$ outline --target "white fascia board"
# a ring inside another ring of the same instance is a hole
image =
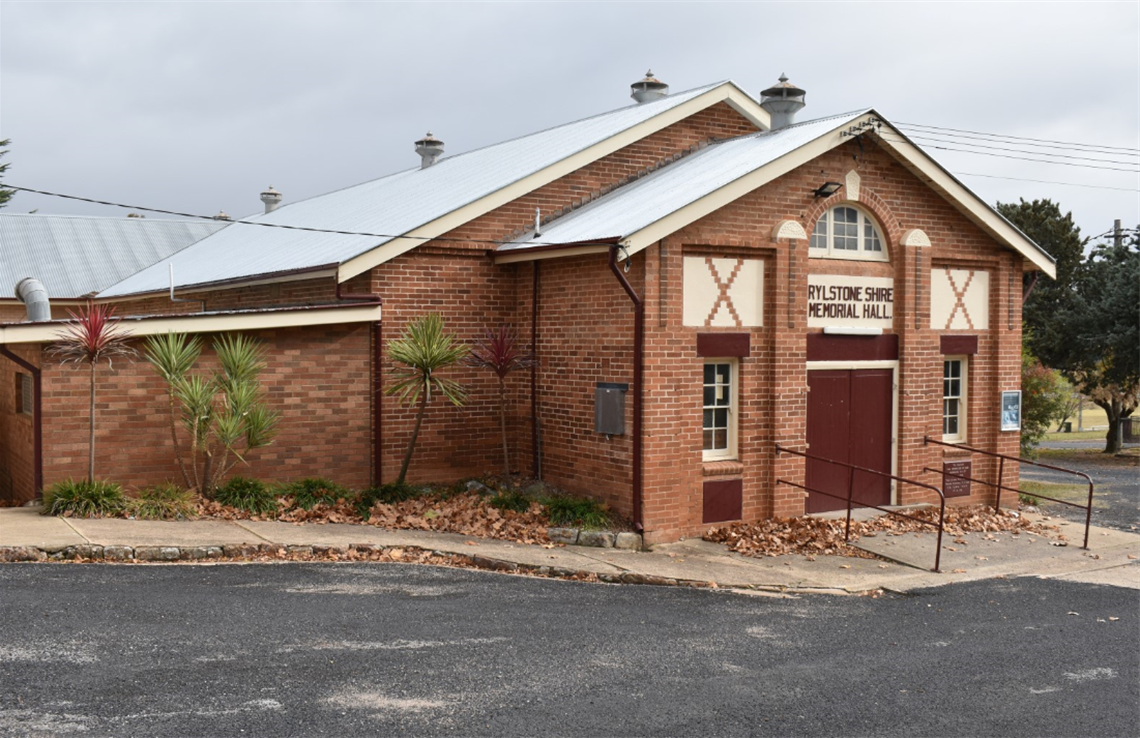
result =
[[[405,253],[553,181],[720,102],[725,102],[763,130],[769,129],[769,115],[753,99],[730,82],[725,82],[694,98],[517,181],[505,187],[347,261],[339,266],[337,280],[343,282]]]
[[[559,258],[591,254],[607,253],[610,247],[605,245],[588,245],[584,246],[569,246],[563,249],[520,249],[494,254],[495,265],[534,261],[546,259]]]
[[[905,135],[884,121],[899,141],[891,141],[879,136],[877,140],[897,157],[902,164],[920,179],[932,185],[958,210],[980,228],[1024,257],[1049,277],[1056,279],[1056,265],[1040,247],[1002,217],[991,207],[958,181],[941,166],[908,140]]]
[[[623,239],[622,243],[631,256],[671,234],[723,207],[756,189],[799,167],[842,143],[845,139],[840,134],[848,129],[876,116],[870,112],[855,119],[842,119],[833,130],[761,167],[694,201]]]
[[[119,325],[133,337],[139,337],[169,333],[206,333],[273,329],[381,321],[382,305],[370,304],[331,308],[301,308],[271,311],[123,318]],[[50,343],[58,340],[69,321],[4,325],[0,327],[0,344],[37,343]]]
[[[841,133],[864,122],[881,121],[897,135],[902,136],[873,110],[857,119],[845,121],[835,129],[809,143],[691,203],[623,239],[622,243],[630,254],[636,253],[763,185],[825,153],[845,141]],[[1036,245],[913,144],[900,144],[886,141],[882,136],[876,140],[896,154],[900,161],[921,179],[934,187],[957,209],[994,238],[1023,256],[1044,273],[1055,279],[1055,263]]]

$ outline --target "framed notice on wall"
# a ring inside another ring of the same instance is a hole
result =
[[[1021,427],[1021,391],[1002,391],[1001,414],[1001,431],[1019,431]]]

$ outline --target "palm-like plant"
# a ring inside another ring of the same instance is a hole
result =
[[[168,406],[171,438],[177,461],[186,486],[190,488],[198,486],[192,481],[177,434],[179,400],[177,389],[197,362],[201,352],[201,341],[198,337],[189,338],[184,334],[167,333],[163,335],[154,335],[147,338],[145,349],[145,357],[167,383]]]
[[[119,318],[114,317],[114,306],[89,302],[76,312],[67,310],[72,319],[58,335],[58,341],[47,350],[58,357],[63,363],[88,364],[90,373],[89,430],[89,458],[88,481],[94,483],[97,368],[101,361],[106,360],[110,366],[114,357],[132,357],[137,354],[129,344],[130,333],[121,327]]]
[[[536,364],[536,358],[533,351],[519,347],[517,336],[512,326],[504,324],[496,330],[486,329],[484,336],[472,348],[468,363],[474,366],[492,370],[498,378],[500,397],[500,424],[504,469],[504,481],[510,480],[510,461],[507,428],[507,420],[509,409],[506,380],[510,373],[517,370],[530,368]]]
[[[186,484],[209,496],[224,476],[239,462],[246,463],[245,455],[250,451],[270,444],[276,432],[278,413],[268,409],[258,377],[265,366],[264,351],[260,343],[243,335],[223,335],[212,344],[222,368],[211,375],[190,374],[201,352],[201,342],[182,333],[148,338],[145,356],[167,382],[172,441]],[[184,458],[177,432],[180,423],[190,440],[189,463]]]
[[[400,470],[397,486],[404,483],[424,416],[434,388],[442,394],[455,406],[462,406],[466,400],[466,390],[456,381],[436,376],[437,372],[464,360],[470,351],[466,345],[456,343],[454,337],[445,333],[442,316],[433,313],[409,322],[399,337],[388,344],[388,358],[398,365],[393,371],[395,381],[385,389],[385,394],[397,396],[402,403],[409,406],[418,405],[414,428]]]

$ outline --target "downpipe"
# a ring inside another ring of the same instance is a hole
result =
[[[633,444],[633,521],[635,529],[641,533],[644,529],[643,521],[642,418],[644,361],[644,301],[636,292],[617,263],[618,244],[611,244],[608,254],[608,266],[634,305],[634,351]]]

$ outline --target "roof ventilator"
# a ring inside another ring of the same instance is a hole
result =
[[[22,280],[17,284],[15,290],[17,298],[26,305],[27,317],[30,322],[42,322],[51,320],[51,313],[48,295],[45,286],[38,280],[30,277]]]
[[[260,199],[264,204],[265,208],[264,212],[267,214],[276,210],[279,206],[283,197],[281,193],[276,191],[271,184],[266,190],[260,193]]]
[[[761,107],[771,115],[770,130],[776,130],[793,124],[797,112],[805,106],[805,91],[788,82],[786,75],[782,73],[777,84],[761,92]]]
[[[631,97],[640,104],[664,98],[668,95],[669,89],[669,85],[658,79],[654,78],[652,70],[648,70],[644,79],[634,83],[631,86]]]
[[[421,169],[427,168],[437,161],[444,151],[444,142],[434,137],[432,133],[428,131],[424,138],[415,142],[415,150],[422,158]]]

